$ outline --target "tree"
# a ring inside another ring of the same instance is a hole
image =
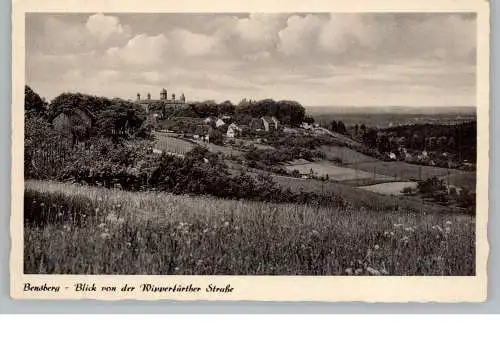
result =
[[[218,114],[222,116],[222,115],[226,115],[230,116],[234,115],[235,111],[235,106],[228,100],[225,101],[218,105]]]
[[[346,134],[347,132],[346,128],[343,122],[341,121],[339,121],[338,124],[338,132],[342,134]]]
[[[315,121],[313,117],[308,115],[306,117],[305,115],[303,122],[310,124],[313,124]]]
[[[365,125],[363,123],[360,128],[361,131],[363,135],[365,134],[367,129]]]
[[[26,113],[31,114],[35,114],[39,116],[46,117],[47,115],[48,106],[47,102],[43,99],[27,85],[25,85],[25,89],[24,108]]]
[[[364,142],[370,147],[376,149],[377,147],[377,132],[375,129],[371,128],[369,128],[364,135]]]
[[[222,132],[214,128],[211,128],[209,132],[209,136],[210,142],[215,144],[218,145],[223,145],[223,136]]]
[[[333,120],[331,123],[330,129],[335,132],[339,131],[338,130],[338,125],[337,121]]]

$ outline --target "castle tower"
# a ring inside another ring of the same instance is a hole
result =
[[[175,102],[175,93],[173,93],[172,96],[172,101]]]
[[[140,101],[141,97],[140,93],[137,93],[137,101]]]
[[[183,92],[180,96],[180,100],[182,103],[186,103],[184,102],[186,101],[185,96]]]
[[[147,96],[147,100],[151,100],[151,95],[148,91]]]
[[[167,90],[164,88],[163,88],[160,93],[160,100],[167,100],[168,96],[167,98]]]

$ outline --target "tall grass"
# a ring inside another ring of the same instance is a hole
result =
[[[474,218],[466,215],[454,215],[377,211],[356,208],[336,209],[303,205],[223,200],[206,197],[177,196],[158,192],[129,192],[43,181],[25,181],[24,269],[27,274],[145,274],[266,275],[385,275],[475,275],[475,229]]]

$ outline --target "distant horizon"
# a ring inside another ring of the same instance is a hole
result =
[[[297,100],[292,98],[282,99],[274,99],[272,96],[261,99],[256,99],[247,97],[246,99],[259,101],[260,100],[271,99],[276,101],[285,100],[295,101],[301,104],[305,108],[315,108],[319,109],[338,108],[388,108],[419,109],[446,108],[471,109],[477,109],[477,105],[423,105],[419,106],[413,105],[352,105],[342,104],[320,105],[306,105]],[[85,95],[107,97],[111,99],[116,98],[128,101],[135,101],[135,97],[124,98],[124,97],[100,95],[76,90],[67,90],[57,94],[59,95],[65,93],[79,93]],[[187,103],[196,102],[213,101],[217,103],[221,103],[225,101],[229,101],[236,106],[243,98],[237,102],[229,100],[219,100],[207,99],[195,101],[193,100],[187,100]],[[51,98],[50,99],[43,95],[34,87],[28,83],[24,84],[28,86],[37,93],[49,103],[58,95]],[[152,96],[151,100],[159,100],[159,94],[157,98]]]

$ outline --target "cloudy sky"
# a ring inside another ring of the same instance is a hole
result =
[[[158,98],[161,87],[166,87],[169,93],[184,93],[188,100],[230,100],[237,104],[243,97],[254,98],[295,99],[305,105],[378,106],[398,105],[415,106],[462,106],[475,105],[476,57],[476,18],[470,14],[427,14],[409,13],[377,14],[373,13],[299,14],[119,14],[115,13],[53,14],[26,15],[26,83],[49,100],[66,90],[127,99],[150,92],[153,98]]]

